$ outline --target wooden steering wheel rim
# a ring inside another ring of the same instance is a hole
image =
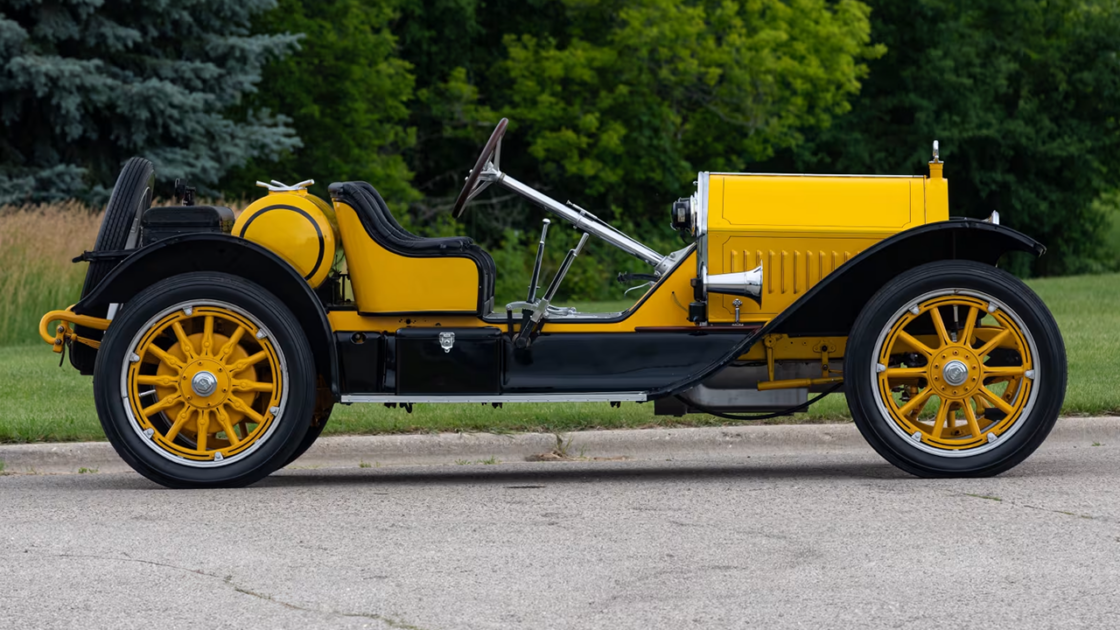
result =
[[[478,185],[478,181],[483,169],[488,161],[492,158],[505,133],[508,123],[508,118],[502,118],[499,122],[483,149],[468,177],[456,201],[453,211],[454,218],[460,218],[464,213],[468,199]]]

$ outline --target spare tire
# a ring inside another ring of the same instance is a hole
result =
[[[151,205],[154,187],[154,165],[146,159],[134,156],[125,163],[110,196],[94,247],[94,252],[126,250],[136,247],[141,214]],[[90,261],[81,295],[84,299],[112,270],[119,261],[105,260]],[[82,344],[74,344],[71,349],[71,363],[81,374],[92,375],[97,350]],[[74,331],[80,336],[98,340],[102,339],[103,332],[78,326]],[[97,312],[86,313],[98,317],[106,317],[107,308]]]

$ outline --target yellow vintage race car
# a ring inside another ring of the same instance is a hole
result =
[[[699,173],[694,195],[671,204],[671,221],[689,245],[675,252],[659,253],[574,204],[558,203],[500,170],[503,119],[483,149],[453,209],[457,218],[486,186],[497,184],[523,196],[583,234],[548,283],[539,277],[548,220],[525,301],[494,305],[495,265],[490,255],[466,237],[422,238],[403,229],[375,188],[364,181],[331,184],[329,204],[299,185],[268,184],[269,192],[237,217],[227,208],[196,205],[186,189],[180,207],[150,207],[154,167],[144,159],[130,159],[117,181],[94,250],[79,257],[90,262],[83,298],[73,307],[44,315],[39,333],[59,353],[70,347],[72,365],[94,378],[95,405],[107,437],[125,462],[157,483],[172,487],[236,486],[252,483],[297,458],[318,438],[334,404],[374,404],[559,402],[652,403],[657,414],[707,413],[734,419],[798,412],[827,393],[844,391],[857,427],[876,451],[904,471],[927,477],[995,475],[1022,462],[1047,437],[1063,404],[1067,370],[1063,340],[1051,314],[1035,293],[995,263],[1011,251],[1042,255],[1043,245],[991,219],[950,219],[947,184],[935,146],[928,176],[844,176]],[[585,313],[553,303],[569,268],[590,236],[604,240],[648,264],[649,289],[630,309],[611,313]]]

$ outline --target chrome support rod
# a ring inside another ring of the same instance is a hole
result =
[[[550,223],[549,219],[544,219],[543,226],[536,256],[529,286],[527,302],[535,302],[536,296],[545,248],[547,234]]]
[[[553,278],[544,296],[544,301],[549,304],[554,298],[558,290],[560,285],[568,272],[575,259],[581,252],[589,237],[589,234],[585,232],[576,246],[569,251]]]
[[[528,186],[494,168],[492,164],[488,164],[481,178],[501,184],[507,188],[527,198],[582,230],[599,238],[651,265],[657,267],[666,257],[610,226],[593,217],[589,212],[585,214],[540,193]]]

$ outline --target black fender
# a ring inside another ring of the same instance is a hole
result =
[[[746,352],[766,335],[782,333],[791,336],[847,336],[863,307],[886,282],[905,271],[930,262],[952,259],[970,260],[995,266],[1003,255],[1013,251],[1024,251],[1040,257],[1046,250],[1042,244],[1014,229],[974,219],[954,218],[948,221],[926,224],[889,237],[868,248],[827,276],[799,299],[746,339],[733,347],[719,360],[694,372],[669,386],[646,393],[650,399],[677,394],[692,387]]]
[[[317,371],[329,385],[335,402],[340,400],[337,352],[326,310],[306,281],[293,267],[268,249],[247,240],[220,233],[191,233],[168,238],[136,250],[123,260],[91,291],[73,307],[76,314],[103,314],[109,304],[126,302],[143,289],[163,279],[179,274],[200,271],[229,273],[253,281],[275,295],[290,308],[307,335],[313,351]]]

